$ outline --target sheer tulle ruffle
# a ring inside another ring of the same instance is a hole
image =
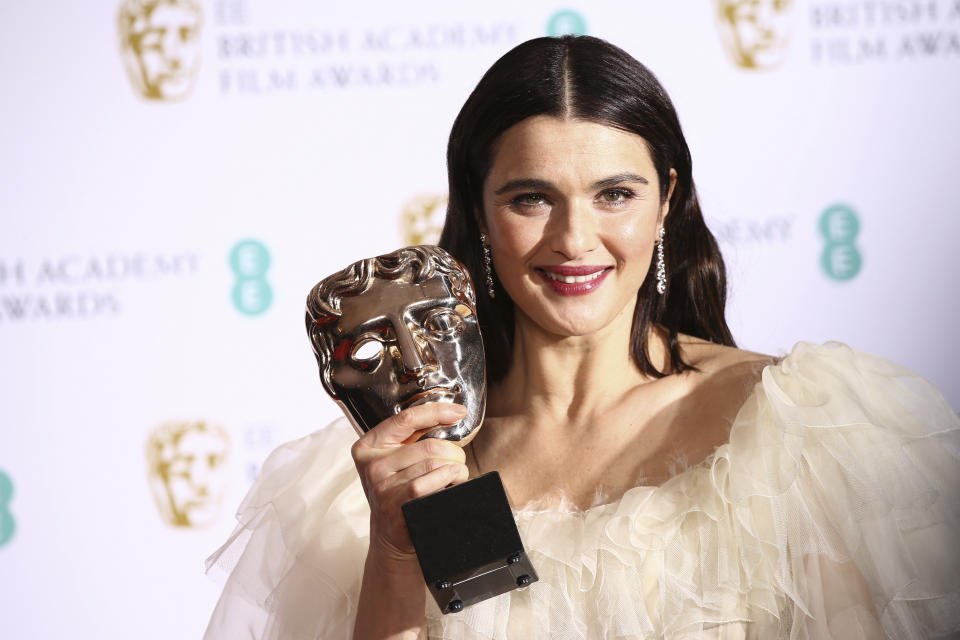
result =
[[[357,434],[344,418],[321,431],[281,446],[270,455],[237,513],[239,524],[225,544],[206,561],[208,573],[230,574],[204,637],[231,640],[246,638],[285,640],[325,638],[350,638],[369,538],[369,510],[349,452]]]
[[[878,638],[929,638],[960,632],[960,555],[953,550],[960,535],[960,420],[933,387],[904,368],[834,343],[821,346],[800,344],[777,365],[765,368],[761,381],[736,418],[728,441],[707,460],[657,487],[634,487],[613,503],[585,510],[517,511],[518,527],[542,579],[531,587],[475,605],[458,614],[442,616],[429,599],[427,613],[431,638]],[[345,421],[275,451],[241,508],[238,530],[208,562],[232,571],[206,638],[238,638],[249,630],[258,638],[349,638],[367,543],[368,510],[348,453],[355,436]]]

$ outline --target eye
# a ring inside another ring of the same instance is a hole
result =
[[[155,29],[150,29],[142,33],[140,40],[141,47],[148,49],[156,49],[161,46],[162,34]]]
[[[514,197],[511,201],[514,205],[522,207],[534,207],[546,204],[547,200],[546,196],[541,193],[524,193]]]
[[[624,188],[618,188],[614,189],[611,189],[601,192],[599,199],[603,204],[620,205],[633,198],[634,194],[631,190]]]
[[[424,327],[431,336],[438,339],[451,338],[457,337],[462,333],[463,327],[463,320],[460,315],[450,309],[438,309],[431,312],[425,320]]]
[[[354,346],[351,352],[351,357],[354,362],[361,365],[370,366],[376,364],[381,358],[384,348],[383,343],[378,340],[371,338],[359,340]]]

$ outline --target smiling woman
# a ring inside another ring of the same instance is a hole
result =
[[[498,265],[506,259],[498,249],[515,230],[505,210],[509,200],[515,214],[540,215],[541,224],[556,242],[581,241],[575,237],[585,201],[593,202],[593,211],[622,212],[622,216],[606,216],[602,236],[627,232],[644,235],[624,238],[621,247],[632,245],[630,270],[640,278],[633,294],[631,350],[641,372],[656,377],[689,369],[677,341],[680,333],[731,346],[735,345],[724,317],[726,289],[724,264],[716,242],[703,220],[692,176],[692,162],[674,107],[652,73],[623,51],[593,37],[556,39],[538,39],[522,44],[504,56],[485,75],[460,112],[451,132],[448,154],[450,197],[447,221],[440,243],[466,264],[474,278],[484,277],[477,238],[489,225],[491,234],[509,228],[511,232],[493,235],[492,255]],[[495,382],[505,376],[512,360],[514,300],[503,295],[494,301],[478,300],[490,378]],[[642,275],[650,271],[652,248],[661,228],[672,251],[664,252],[665,272],[670,274],[670,296],[654,296],[658,283]],[[669,362],[666,371],[652,361],[648,347],[650,330],[658,322],[666,331]],[[553,266],[553,274],[561,267],[552,256],[541,267]],[[508,270],[496,268],[504,288]],[[575,234],[563,233],[566,224]],[[568,263],[578,260],[565,254]]]
[[[484,189],[484,214],[480,223],[490,240],[495,270],[505,291],[521,311],[521,322],[526,323],[532,315],[545,330],[558,335],[588,335],[616,321],[631,323],[632,314],[621,314],[634,301],[647,276],[658,232],[668,212],[668,201],[660,199],[656,171],[643,140],[639,136],[593,122],[536,115],[513,126],[501,136]]]
[[[401,321],[375,328],[344,305],[343,348],[316,343],[348,383],[362,379],[359,347],[377,341],[370,359],[392,348],[398,371],[416,368],[427,347],[440,350],[446,332],[480,322],[489,389],[483,428],[464,449],[437,439],[400,446],[414,433],[455,423],[477,412],[443,397],[413,394],[411,405],[368,429],[359,441],[340,423],[282,448],[267,461],[242,510],[238,531],[212,560],[233,569],[206,638],[469,638],[848,639],[954,637],[960,628],[960,478],[960,420],[933,386],[901,367],[837,343],[799,344],[782,359],[736,349],[724,317],[726,282],[722,257],[699,209],[687,146],[672,103],[649,70],[618,48],[594,37],[569,37],[529,40],[506,54],[485,74],[456,119],[448,146],[450,202],[440,245],[465,264],[474,282],[487,284],[464,314],[450,301],[445,317],[409,315],[422,342],[405,344]],[[498,469],[539,582],[444,615],[427,595],[400,508],[405,499]],[[380,317],[393,315],[389,287],[379,282]]]

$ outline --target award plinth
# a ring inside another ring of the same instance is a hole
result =
[[[538,577],[525,551],[499,475],[494,471],[466,482],[404,504],[402,510],[428,587],[442,613],[454,613],[469,605],[537,581]]]

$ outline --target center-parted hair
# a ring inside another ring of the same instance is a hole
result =
[[[454,296],[475,309],[476,298],[470,276],[451,255],[439,247],[428,245],[401,248],[391,253],[358,261],[322,280],[313,287],[307,298],[305,321],[308,335],[319,366],[321,379],[326,389],[332,396],[336,396],[330,380],[330,369],[334,346],[330,332],[342,314],[341,304],[342,298],[362,295],[371,285],[375,277],[394,281],[408,275],[410,282],[416,284],[436,278],[440,278],[447,282]]]
[[[617,46],[589,35],[531,39],[508,52],[487,71],[462,108],[451,130],[447,153],[450,204],[439,244],[466,265],[475,281],[485,281],[478,220],[483,216],[482,188],[490,169],[495,143],[507,129],[531,116],[542,115],[583,120],[606,125],[641,136],[646,142],[659,178],[661,202],[667,199],[672,168],[678,176],[664,223],[666,233],[665,252],[668,287],[665,295],[657,295],[653,256],[646,280],[638,291],[631,337],[631,352],[640,372],[659,377],[693,368],[680,355],[678,333],[683,333],[734,347],[734,342],[724,317],[726,286],[724,262],[715,239],[703,220],[692,176],[691,157],[673,105],[655,76],[643,65]],[[511,365],[514,325],[514,306],[506,291],[496,282],[494,300],[482,294],[478,301],[478,318],[484,338],[489,381],[502,380]],[[653,323],[667,331],[670,358],[664,371],[658,370],[651,362],[646,348]]]

